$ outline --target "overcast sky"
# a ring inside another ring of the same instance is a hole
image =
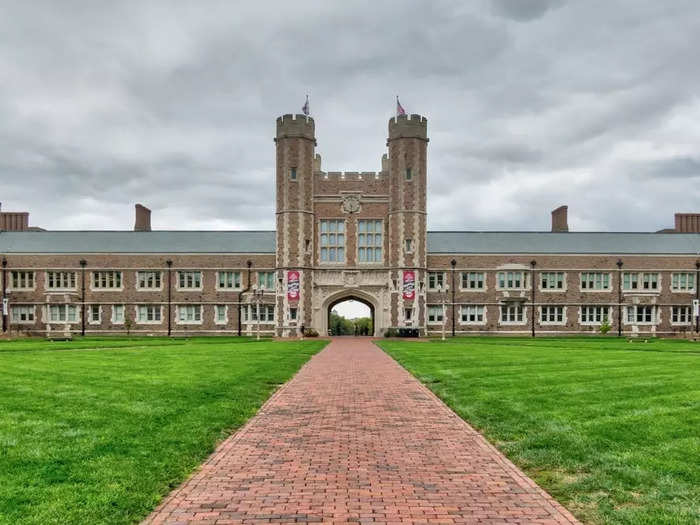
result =
[[[522,0],[354,2],[232,2],[20,1],[0,3],[0,200],[5,211],[30,210],[32,224],[51,229],[132,229],[134,202],[152,207],[154,229],[273,229],[274,129],[277,115],[299,111],[308,91],[324,170],[378,171],[397,93],[407,111],[429,118],[429,229],[548,229],[551,209],[567,203],[573,230],[653,230],[672,225],[674,211],[700,211],[700,3],[696,0]]]

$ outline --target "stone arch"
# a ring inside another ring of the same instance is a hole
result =
[[[321,319],[323,323],[321,335],[327,335],[329,323],[330,313],[333,307],[338,304],[347,300],[355,300],[364,304],[369,307],[372,320],[372,325],[375,337],[379,333],[378,321],[378,313],[380,310],[380,303],[378,299],[372,295],[359,289],[350,289],[348,290],[342,290],[328,296],[323,302],[321,310],[322,314]]]

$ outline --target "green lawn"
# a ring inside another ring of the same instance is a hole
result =
[[[280,342],[257,342],[231,338],[174,339],[154,338],[88,338],[67,343],[26,340],[0,343],[0,523],[131,523],[144,517],[169,490],[184,480],[221,440],[249,419],[277,387],[291,377],[310,357],[324,346],[326,341]]]
[[[700,344],[678,341],[627,342],[613,338],[559,338],[555,339],[463,338],[445,342],[382,341],[378,344],[443,399],[452,409],[481,432],[505,454],[582,520],[593,523],[659,524],[700,523]]]

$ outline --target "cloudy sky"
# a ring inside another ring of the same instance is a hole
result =
[[[572,230],[654,230],[671,225],[675,211],[700,211],[700,3],[695,0],[547,0],[270,2],[6,1],[0,5],[0,196],[4,211],[30,210],[32,223],[51,229],[131,229],[135,201],[154,209],[153,228],[200,229],[269,229],[273,228],[274,126],[277,115],[299,111],[308,91],[325,170],[378,171],[396,93],[407,110],[429,118],[429,228],[434,229],[548,229],[550,209],[568,203]]]

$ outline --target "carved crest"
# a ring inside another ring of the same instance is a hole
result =
[[[342,207],[343,211],[350,214],[359,212],[361,208],[360,203],[360,197],[357,195],[347,195],[343,198]]]

